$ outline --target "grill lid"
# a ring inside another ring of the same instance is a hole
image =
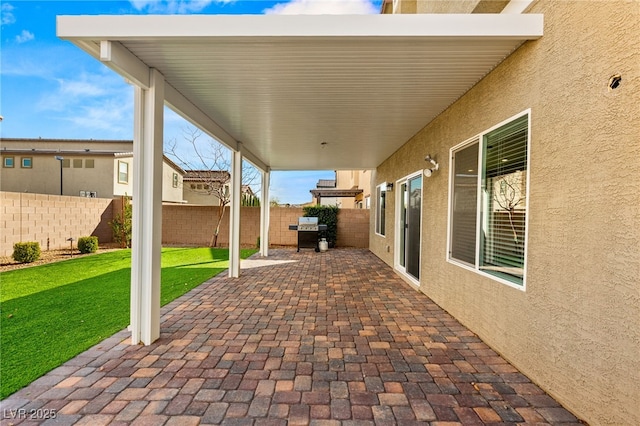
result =
[[[298,231],[318,231],[318,218],[316,217],[299,217],[298,222]]]

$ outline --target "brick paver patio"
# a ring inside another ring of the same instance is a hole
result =
[[[425,296],[410,288],[386,265],[367,250],[333,250],[320,254],[309,250],[273,250],[267,262],[257,258],[244,264],[241,278],[232,279],[222,274],[163,308],[161,338],[151,346],[132,346],[127,343],[128,332],[122,331],[2,401],[3,424],[156,425],[228,424],[233,425],[323,425],[504,424],[527,423],[550,424],[580,424],[577,419],[469,331]]]

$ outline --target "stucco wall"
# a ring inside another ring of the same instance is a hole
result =
[[[421,290],[463,323],[568,408],[591,424],[640,424],[640,188],[640,1],[539,1],[530,12],[544,14],[545,28],[542,39],[526,43],[379,167],[374,178],[375,184],[396,180],[426,167],[423,156],[431,153],[440,163],[440,170],[423,182]],[[450,148],[531,107],[531,148],[526,291],[518,290],[445,261],[446,255]],[[395,194],[391,193],[387,200],[386,238],[375,236],[373,215],[370,230],[370,250],[393,266],[394,244]],[[609,77],[620,72],[623,82],[617,90],[608,90]]]

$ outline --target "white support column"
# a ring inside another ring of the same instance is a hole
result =
[[[136,85],[135,94],[133,180],[132,255],[131,290],[131,344],[143,343],[148,346],[160,337],[160,285],[161,263],[163,135],[164,85],[164,77],[156,69],[150,69],[150,86],[148,91]]]
[[[269,197],[270,177],[270,170],[268,169],[265,171],[261,171],[261,189],[262,195],[260,223],[260,252],[261,256],[268,257],[269,239],[270,209]]]
[[[231,190],[230,213],[229,258],[229,276],[236,278],[240,276],[240,209],[241,203],[242,171],[242,153],[239,151],[232,151],[231,172]]]

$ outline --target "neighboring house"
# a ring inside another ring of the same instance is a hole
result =
[[[346,190],[352,190],[356,194],[351,197],[346,197],[341,199],[341,207],[344,208],[370,209],[371,193],[371,180],[372,172],[369,170],[338,170],[336,173],[336,188]]]
[[[220,205],[220,198],[216,195],[221,193],[219,188],[224,187],[222,193],[228,194],[229,189],[230,175],[229,171],[213,170],[185,170],[183,185],[183,196],[186,202],[190,204],[207,205]]]
[[[220,200],[219,196],[223,195],[228,198],[229,196],[230,172],[221,170],[185,170],[183,182],[183,195],[185,202],[190,204],[207,205],[212,205],[216,206],[220,205]],[[256,197],[252,189],[249,185],[242,185],[242,191],[243,200],[247,200]]]
[[[367,170],[335,170],[336,179],[320,179],[317,184],[315,189],[311,190],[313,199],[310,205],[334,205],[343,208],[370,208],[370,188],[371,172]]]
[[[0,173],[0,190],[10,192],[21,192],[103,198],[110,198],[132,194],[133,160],[133,142],[126,140],[88,140],[0,138],[2,162]],[[184,171],[169,159],[164,156],[163,169],[163,202],[183,203],[182,192],[182,182]]]

